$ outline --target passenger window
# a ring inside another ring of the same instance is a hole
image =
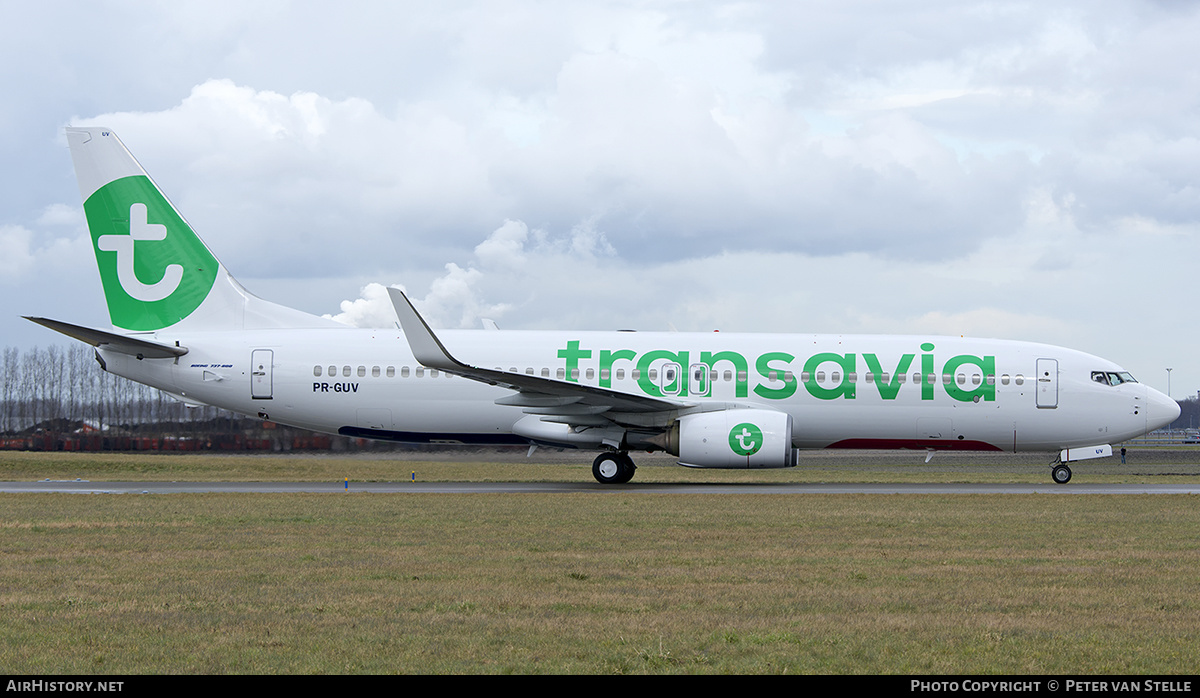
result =
[[[561,380],[565,378],[565,369],[563,368],[558,368],[556,372],[556,378]]]
[[[395,377],[395,366],[388,366],[386,369],[386,375],[389,379]]]
[[[593,380],[594,376],[594,369],[588,368],[585,373],[586,380]]]
[[[372,377],[376,378],[380,377],[381,373],[381,368],[378,366],[373,366],[371,370]]]
[[[332,365],[328,367],[328,371],[327,372],[330,377],[335,377],[337,374],[337,367]]]
[[[424,372],[425,370],[423,366],[419,366],[415,368],[415,377],[420,378],[424,377]]]
[[[320,365],[314,367],[313,374],[314,376],[319,377],[322,375],[322,369]]]
[[[1014,381],[1015,385],[1020,386],[1024,384],[1024,378],[1022,374],[1016,374]]]
[[[349,365],[343,366],[342,375],[345,377],[350,377],[352,369]]]
[[[550,374],[550,372],[548,368],[543,367],[541,370],[541,376],[544,378],[549,378]]]
[[[1000,381],[1002,385],[1008,385],[1009,383],[1010,378],[1008,374],[1002,374],[1000,378]]]
[[[733,375],[731,370],[725,370],[723,376],[723,380],[727,382],[731,381],[733,379]]]
[[[616,372],[616,377],[618,380],[622,380],[625,378],[625,374],[624,369],[617,369]]]
[[[357,369],[357,373],[358,377],[365,377],[366,373],[366,369],[365,366],[360,365]]]
[[[410,375],[410,369],[407,365],[401,368],[401,378],[408,378]]]

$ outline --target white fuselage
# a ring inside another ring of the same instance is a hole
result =
[[[107,371],[165,390],[187,402],[206,404],[322,432],[397,441],[491,444],[551,444],[599,450],[592,473],[601,484],[626,484],[636,469],[630,450],[665,450],[689,467],[768,468],[795,466],[797,448],[904,448],[980,450],[1062,450],[1051,474],[1057,483],[1070,481],[1069,461],[1111,456],[1111,445],[1163,426],[1180,414],[1178,405],[1099,357],[1053,346],[1009,341],[935,337],[503,331],[434,332],[400,288],[387,288],[400,330],[357,330],[253,296],[229,274],[110,128],[72,127],[67,134],[113,331],[42,318],[29,319],[94,346]]]
[[[1164,395],[1139,383],[1104,384],[1093,381],[1093,372],[1121,372],[1114,363],[1082,352],[1036,343],[944,337],[478,330],[440,332],[439,337],[457,358],[477,366],[673,400],[700,408],[709,403],[740,407],[763,407],[790,414],[795,424],[791,443],[798,448],[916,448],[1017,451],[1050,450],[1120,442],[1161,426],[1177,415],[1177,406]],[[189,348],[179,359],[142,359],[100,348],[108,370],[190,400],[313,430],[402,441],[511,444],[541,441],[515,425],[532,417],[519,407],[495,404],[514,391],[421,367],[400,330],[364,330],[347,328],[175,333],[167,329],[146,337]]]

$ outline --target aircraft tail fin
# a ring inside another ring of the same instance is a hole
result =
[[[98,127],[72,128],[66,130],[111,321],[114,328],[127,331],[153,331],[177,326],[192,329],[235,329],[330,326],[331,321],[260,299],[246,291],[225,269],[111,129]]]

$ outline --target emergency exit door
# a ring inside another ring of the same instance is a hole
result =
[[[262,349],[252,351],[251,368],[251,385],[252,399],[272,399],[273,383],[273,350]]]

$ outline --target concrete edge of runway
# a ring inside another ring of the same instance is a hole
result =
[[[467,493],[478,494],[593,493],[756,494],[1039,494],[1061,495],[1082,494],[1200,494],[1200,484],[1075,484],[921,483],[784,483],[761,484],[633,483],[616,486],[587,482],[492,482],[474,483],[452,482],[304,482],[96,482],[81,480],[51,481],[53,480],[0,482],[0,493],[153,494],[222,493],[312,493],[437,494]]]

